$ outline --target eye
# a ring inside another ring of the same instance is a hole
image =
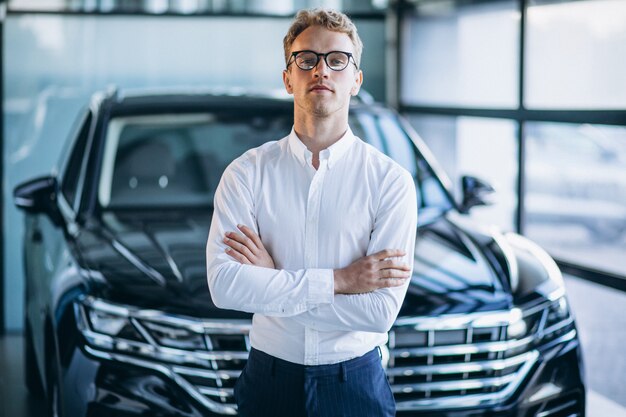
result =
[[[310,67],[314,67],[317,62],[317,56],[314,54],[310,53],[305,53],[297,54],[296,59],[299,66]]]
[[[346,54],[342,53],[333,53],[328,56],[328,59],[329,65],[336,67],[341,67],[346,65],[349,58]]]

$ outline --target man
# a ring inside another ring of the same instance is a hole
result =
[[[380,350],[399,311],[411,276],[417,217],[415,186],[410,174],[393,161],[353,135],[348,125],[349,98],[357,94],[364,78],[359,67],[362,45],[354,25],[343,13],[325,9],[299,11],[284,40],[286,68],[282,74],[286,90],[294,96],[294,126],[289,136],[246,152],[226,169],[215,194],[214,211],[207,247],[208,282],[213,301],[218,307],[254,313],[250,341],[252,347],[249,360],[234,389],[240,416],[270,417],[339,416],[395,416],[395,404],[381,362]]]

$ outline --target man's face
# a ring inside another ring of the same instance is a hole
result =
[[[357,95],[362,82],[362,72],[356,68],[351,59],[347,67],[341,71],[335,71],[328,68],[324,59],[321,57],[316,67],[308,71],[302,70],[291,60],[291,64],[283,73],[283,79],[287,92],[294,95],[294,104],[306,113],[319,117],[327,117],[343,109],[347,113],[351,95]],[[328,30],[319,26],[311,26],[302,32],[293,43],[290,52],[308,50],[318,53],[326,53],[332,51],[342,51],[354,54],[354,47],[348,35]]]

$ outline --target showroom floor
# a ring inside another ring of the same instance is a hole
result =
[[[588,417],[626,417],[626,385],[623,380],[626,373],[626,315],[626,294],[612,290],[572,277],[567,277],[566,284],[571,303],[575,312],[583,345],[588,385]],[[20,334],[10,334],[0,338],[0,417],[44,417],[44,408],[42,403],[28,396],[24,387],[22,371],[22,356],[23,340]]]

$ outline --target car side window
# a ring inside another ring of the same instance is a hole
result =
[[[350,125],[354,135],[366,141],[380,151],[386,154],[388,153],[383,140],[380,135],[380,132],[376,125],[376,121],[372,115],[368,113],[358,113],[355,115],[351,116]]]
[[[388,149],[388,155],[408,171],[410,172],[414,179],[417,177],[416,153],[413,146],[406,136],[406,134],[398,123],[398,121],[386,115],[379,117],[380,128],[385,134],[386,139],[383,146]]]
[[[92,120],[92,114],[89,112],[81,127],[70,156],[65,167],[65,171],[62,178],[61,192],[71,208],[75,206],[75,200],[77,196],[80,174],[83,166]]]
[[[421,214],[418,219],[419,224],[427,223],[449,209],[452,205],[439,180],[422,156],[416,154],[416,149],[396,118],[389,115],[383,115],[378,118],[379,127],[383,138],[384,148],[388,150],[388,155],[411,173],[415,182],[419,209]]]

